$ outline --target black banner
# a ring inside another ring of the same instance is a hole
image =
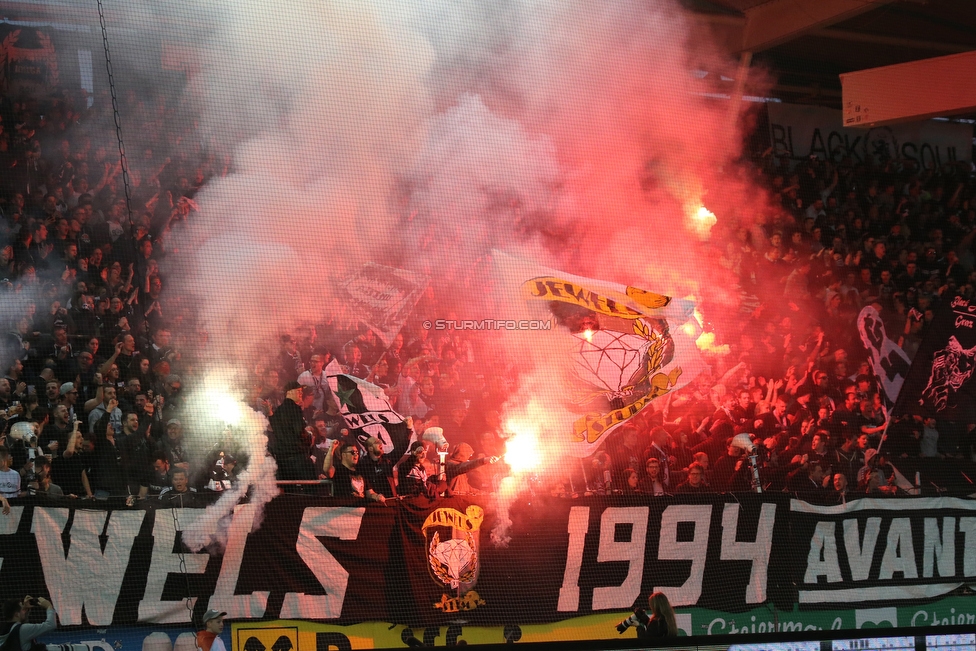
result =
[[[775,545],[775,540],[787,540],[788,502],[784,495],[762,498],[756,495],[717,495],[698,498],[598,498],[521,503],[512,510],[511,543],[498,562],[485,563],[482,593],[487,603],[507,599],[504,585],[532,595],[517,604],[518,613],[528,621],[548,621],[609,610],[623,611],[645,602],[651,591],[665,591],[674,606],[693,605],[732,612],[774,599],[783,605],[789,602],[788,582],[770,584],[769,577],[784,577],[789,566],[788,545]]]
[[[59,79],[57,54],[50,30],[8,23],[4,24],[0,23],[0,91],[9,92],[26,87],[49,90],[58,84]]]
[[[10,515],[0,517],[0,584],[19,593],[50,596],[64,626],[100,627],[141,623],[188,624],[192,616],[183,599],[190,596],[197,617],[209,607],[228,612],[231,619],[312,620],[343,624],[381,621],[419,626],[443,626],[460,618],[473,627],[540,624],[632,609],[654,591],[665,591],[674,606],[738,614],[763,606],[781,610],[895,606],[939,598],[976,579],[976,501],[952,498],[863,499],[836,506],[816,506],[781,495],[747,495],[596,497],[573,500],[537,496],[516,502],[502,519],[491,498],[421,500],[386,506],[283,495],[258,514],[253,505],[240,505],[232,516],[213,522],[205,509],[128,509],[68,508],[69,503],[15,503]],[[213,527],[224,541],[223,554],[191,553],[183,548],[179,532],[197,526]],[[493,545],[492,530],[507,523],[508,546]]]
[[[976,382],[972,378],[976,365],[976,305],[959,296],[943,300],[937,309],[905,380],[893,411],[895,417],[914,414],[951,420],[972,417],[976,406]]]

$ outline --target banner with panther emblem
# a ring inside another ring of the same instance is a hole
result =
[[[486,605],[486,600],[477,588],[482,568],[481,530],[485,519],[485,508],[461,498],[446,498],[425,505],[423,500],[402,503],[400,523],[403,545],[405,577],[410,584],[411,604],[399,604],[408,611],[413,610],[421,620],[435,613],[448,615],[469,612]]]
[[[960,296],[944,299],[937,308],[932,322],[927,325],[926,333],[905,380],[893,413],[895,417],[911,414],[954,420],[960,420],[973,417],[976,406],[976,382],[973,377],[976,366],[976,304]]]
[[[479,505],[468,505],[463,513],[452,507],[434,509],[425,519],[422,529],[427,545],[427,556],[430,574],[434,581],[442,585],[445,592],[433,606],[446,613],[472,610],[485,602],[474,590],[478,578],[480,563],[480,529],[486,512]]]

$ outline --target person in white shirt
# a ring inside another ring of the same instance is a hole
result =
[[[326,374],[324,370],[325,366],[325,355],[317,353],[312,355],[310,362],[310,369],[303,372],[298,376],[297,381],[303,386],[308,388],[308,391],[314,392],[313,406],[316,412],[328,410],[331,402],[330,394],[331,390],[328,384]]]
[[[0,496],[6,499],[12,499],[20,496],[21,490],[21,475],[16,471],[11,469],[12,457],[7,449],[0,447]]]
[[[226,651],[226,647],[220,636],[223,630],[224,623],[223,618],[228,613],[216,611],[212,609],[205,612],[203,618],[204,630],[198,632],[196,638],[196,643],[198,651]]]

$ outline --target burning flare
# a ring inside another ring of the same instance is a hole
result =
[[[691,228],[697,235],[703,239],[708,238],[711,229],[717,222],[717,216],[702,205],[700,205],[696,208],[691,208],[687,211],[690,217],[689,221]]]
[[[233,427],[238,426],[243,419],[244,414],[241,402],[233,396],[227,393],[219,392],[214,398],[214,405],[216,416],[227,425]]]
[[[718,345],[715,344],[716,336],[714,332],[707,332],[704,330],[705,322],[704,317],[700,309],[696,307],[693,313],[693,317],[681,326],[682,331],[688,336],[694,339],[696,345],[700,351],[722,356],[729,354],[730,350],[728,344]]]
[[[724,356],[730,353],[730,347],[728,344],[718,345],[715,344],[716,334],[712,332],[703,332],[696,340],[696,344],[699,350],[716,355]]]
[[[523,424],[516,424],[509,422],[507,429],[515,433],[506,441],[506,451],[504,459],[514,474],[518,474],[532,471],[540,465],[542,457],[539,447],[539,435],[536,427]]]
[[[696,339],[703,333],[704,318],[700,310],[696,307],[693,312],[693,316],[681,326],[682,330],[688,337]],[[694,296],[690,298],[694,301]]]

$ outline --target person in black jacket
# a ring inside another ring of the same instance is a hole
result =
[[[829,492],[825,486],[826,482],[825,478],[832,474],[825,471],[823,463],[818,460],[808,461],[804,460],[803,464],[791,473],[787,479],[786,486],[786,491],[795,494],[802,499],[817,498],[823,498],[829,496]]]
[[[656,592],[651,594],[648,600],[648,605],[651,616],[646,625],[638,625],[638,639],[644,639],[662,637],[676,637],[678,632],[674,611],[666,595],[662,592]]]
[[[397,491],[399,495],[410,497],[425,495],[430,496],[428,473],[424,463],[426,449],[423,442],[415,441],[411,445],[406,455],[398,461],[395,467],[397,472]]]
[[[95,442],[93,462],[94,468],[94,477],[89,479],[91,486],[94,490],[96,499],[106,499],[110,497],[128,496],[128,470],[123,462],[123,455],[121,441],[117,439],[115,430],[111,423],[110,410],[100,418],[95,425]]]
[[[368,489],[386,498],[395,497],[393,464],[384,453],[382,443],[378,438],[371,436],[366,441],[366,455],[361,457],[358,462],[357,471],[365,480]]]
[[[395,468],[398,478],[397,489],[398,495],[405,497],[413,497],[422,496],[432,499],[447,490],[447,479],[441,480],[433,469],[433,475],[429,474],[425,459],[426,449],[424,443],[416,440],[410,447],[407,454],[397,462]]]
[[[3,602],[2,612],[3,620],[0,624],[0,648],[15,649],[19,651],[29,650],[39,647],[43,649],[44,645],[37,643],[36,638],[55,630],[57,626],[56,613],[51,602],[42,597],[34,598],[27,596],[23,600],[9,599]],[[27,620],[29,612],[34,605],[46,609],[46,617],[43,624],[28,624]]]
[[[681,494],[703,494],[711,492],[704,480],[704,475],[705,471],[703,465],[696,461],[691,463],[688,467],[688,475],[685,481],[678,485],[675,492]]]
[[[197,493],[196,489],[189,486],[188,472],[181,467],[177,467],[172,470],[171,481],[172,485],[162,489],[158,498],[161,503],[179,507],[192,507],[196,505]]]
[[[323,467],[324,474],[331,478],[333,483],[333,496],[338,497],[349,497],[365,499],[385,503],[385,496],[373,490],[369,485],[358,466],[360,455],[358,446],[349,442],[344,443],[336,441],[332,448],[331,454],[327,454]]]
[[[314,469],[308,453],[305,434],[306,424],[301,407],[303,386],[296,381],[290,381],[285,386],[285,399],[270,418],[271,430],[269,449],[277,461],[278,469],[277,477],[281,480],[314,480]]]
[[[674,612],[666,595],[660,591],[649,595],[647,612],[642,608],[635,609],[633,615],[616,626],[618,632],[622,633],[632,626],[636,626],[638,639],[651,639],[665,637],[676,637],[678,630]]]

